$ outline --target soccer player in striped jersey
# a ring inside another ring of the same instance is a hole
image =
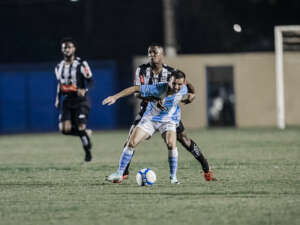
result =
[[[55,107],[58,109],[62,108],[59,118],[59,128],[62,133],[66,135],[72,135],[80,137],[85,153],[85,161],[88,162],[92,160],[91,148],[92,148],[90,137],[91,137],[91,130],[86,129],[86,124],[88,119],[90,108],[90,103],[87,96],[88,91],[87,86],[91,86],[92,82],[92,73],[87,62],[75,56],[76,46],[75,41],[71,38],[64,38],[61,42],[61,49],[64,59],[58,63],[55,69],[55,72],[58,83],[57,88],[57,93]],[[61,97],[62,99],[62,107],[60,107],[61,103]]]
[[[107,104],[110,105],[115,103],[120,98],[127,96],[136,92],[140,93],[141,97],[152,97],[152,101],[149,102],[143,115],[130,137],[127,144],[124,148],[119,163],[118,171],[107,177],[107,180],[116,183],[122,182],[124,170],[125,170],[133,155],[133,151],[138,144],[144,140],[152,136],[155,131],[159,130],[168,148],[168,158],[170,170],[170,180],[171,184],[177,184],[179,183],[176,176],[178,157],[178,153],[176,145],[176,127],[180,120],[180,110],[179,103],[187,93],[187,88],[185,84],[185,75],[178,71],[174,71],[169,78],[168,83],[161,83],[154,85],[147,85],[133,86],[122,91],[112,96],[110,96],[103,100],[103,105]]]
[[[151,44],[148,48],[148,53],[149,63],[140,65],[136,71],[134,85],[153,84],[157,84],[161,82],[166,82],[171,73],[175,71],[175,69],[163,63],[164,51],[163,47],[158,44]],[[180,121],[177,128],[177,139],[187,151],[189,151],[200,164],[201,164],[205,180],[210,181],[214,180],[212,172],[209,167],[207,160],[204,156],[197,144],[191,139],[187,135],[183,124],[181,120]],[[128,141],[132,132],[141,119],[151,98],[146,98],[139,96],[142,100],[140,108],[140,111],[136,117],[130,129],[129,134]],[[181,101],[185,104],[189,104],[194,100],[195,96],[195,90],[192,84],[187,81],[186,83],[188,90],[186,97]],[[125,170],[123,178],[125,179],[128,178],[130,162]],[[126,141],[125,145],[128,143]]]

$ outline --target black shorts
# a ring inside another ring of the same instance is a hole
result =
[[[64,122],[65,121],[70,120],[72,124],[80,125],[81,124],[85,124],[87,123],[90,110],[90,104],[88,100],[76,102],[76,103],[73,101],[71,102],[67,100],[65,100],[64,102],[63,100],[62,112],[60,116],[60,122]]]
[[[185,129],[183,124],[181,120],[180,120],[179,124],[176,129],[176,133],[182,133]]]

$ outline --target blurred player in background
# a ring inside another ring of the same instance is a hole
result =
[[[119,163],[119,168],[116,172],[107,177],[107,180],[116,183],[122,182],[124,172],[133,155],[134,150],[137,145],[144,140],[152,136],[155,131],[159,130],[168,148],[168,158],[170,170],[170,180],[171,184],[179,184],[176,175],[178,160],[178,153],[176,145],[176,127],[180,120],[180,111],[179,102],[187,93],[187,88],[185,84],[185,75],[176,71],[171,74],[168,84],[166,82],[153,85],[139,85],[133,86],[103,100],[103,104],[107,104],[110,105],[115,103],[117,99],[118,99],[137,92],[143,97],[151,97],[152,101],[149,102],[141,119],[132,133],[128,141],[128,143],[124,148]]]
[[[55,68],[55,72],[58,82],[57,89],[57,93],[55,105],[56,108],[61,110],[59,121],[59,128],[62,133],[66,135],[72,135],[80,137],[85,153],[85,161],[88,162],[92,160],[91,147],[92,149],[91,139],[91,130],[86,129],[86,124],[88,119],[90,108],[90,103],[87,96],[87,86],[91,86],[92,82],[92,74],[89,66],[87,62],[75,56],[76,46],[77,48],[75,41],[71,38],[64,38],[61,42],[61,51],[63,55],[63,60],[59,62]],[[60,107],[61,103],[61,97],[62,99],[62,107]]]
[[[175,71],[175,68],[170,67],[163,63],[164,54],[164,50],[162,46],[158,44],[151,44],[148,48],[148,53],[149,63],[138,66],[136,71],[134,85],[153,84],[157,84],[161,82],[166,82],[171,73]],[[189,151],[201,165],[204,173],[204,177],[206,181],[210,181],[214,180],[212,172],[209,167],[208,163],[206,159],[195,142],[191,139],[187,137],[184,126],[181,119],[177,128],[177,139],[187,151]],[[142,101],[140,107],[140,111],[136,117],[130,129],[129,134],[128,141],[130,136],[138,123],[139,123],[142,117],[151,98],[146,98],[138,96]],[[192,84],[186,81],[186,83],[188,90],[186,97],[181,101],[185,104],[189,104],[194,100],[195,96],[195,90]],[[125,169],[123,178],[125,179],[128,177],[129,171],[130,161],[126,169]],[[126,141],[125,145],[128,143]]]

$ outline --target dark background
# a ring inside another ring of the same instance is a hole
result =
[[[132,84],[134,71],[132,59],[136,55],[145,55],[149,44],[154,42],[164,44],[163,0],[24,0],[0,0],[0,25],[1,29],[0,44],[0,131],[2,126],[3,132],[28,131],[36,131],[27,124],[31,124],[30,119],[20,127],[14,128],[10,123],[18,125],[25,120],[16,121],[11,112],[24,116],[19,118],[36,118],[35,114],[31,113],[32,109],[40,117],[41,121],[46,121],[44,112],[52,112],[50,116],[54,122],[48,125],[50,130],[57,126],[56,121],[57,113],[54,109],[55,87],[56,83],[53,71],[56,63],[62,59],[59,42],[65,36],[72,36],[78,42],[77,55],[88,60],[94,72],[96,87],[90,93],[94,98],[92,115],[95,119],[90,122],[95,125],[95,120],[106,112],[115,123],[114,128],[128,128],[133,118],[133,108],[130,99],[122,99],[112,108],[116,114],[110,113],[105,108],[101,108],[99,99],[127,87]],[[300,0],[174,0],[175,10],[175,25],[178,54],[223,53],[258,51],[274,51],[274,25],[289,25],[300,24]],[[42,88],[44,99],[39,101],[44,105],[45,111],[26,103],[34,102],[39,95],[35,93],[34,85],[39,86],[46,84],[52,91]],[[236,32],[232,29],[234,24],[240,24],[243,32]],[[106,129],[102,120],[96,129]],[[107,78],[106,84],[104,80],[104,74]],[[102,71],[110,71],[107,75]],[[41,71],[39,65],[44,65]]]
[[[147,47],[152,42],[163,43],[163,9],[161,0],[112,0],[108,1],[96,0],[79,0],[75,3],[68,0],[0,0],[1,25],[0,46],[0,62],[36,62],[57,60],[60,56],[58,41],[64,36],[72,36],[79,42],[78,54],[90,59],[108,59],[119,60],[130,59],[135,55],[144,55]],[[270,51],[274,50],[273,37],[274,25],[291,25],[300,23],[300,0],[295,0],[174,0],[176,7],[176,30],[179,54],[194,53],[209,53],[259,51]],[[240,24],[243,29],[241,33],[234,32],[232,27],[235,23]]]

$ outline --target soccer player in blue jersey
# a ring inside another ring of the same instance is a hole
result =
[[[143,85],[130,87],[112,96],[110,96],[103,100],[102,105],[106,104],[110,105],[115,103],[118,99],[134,93],[139,92],[142,97],[151,97],[158,101],[151,101],[147,106],[145,113],[130,137],[128,143],[124,148],[119,163],[119,168],[116,172],[107,177],[107,180],[116,183],[123,181],[123,173],[131,159],[135,148],[139,143],[148,138],[157,130],[159,130],[163,137],[168,149],[168,158],[170,170],[170,180],[171,184],[177,184],[179,183],[176,176],[178,157],[178,153],[176,145],[176,127],[179,122],[181,117],[179,103],[187,93],[187,88],[185,84],[185,74],[179,71],[174,71],[171,75],[168,83],[161,83],[154,85]]]
[[[134,85],[142,85],[155,84],[163,82],[167,82],[168,78],[172,72],[177,70],[163,63],[164,53],[163,47],[159,44],[151,44],[148,48],[148,57],[149,61],[148,63],[139,65],[136,70],[135,77]],[[184,125],[181,120],[178,125],[176,130],[177,136],[177,140],[187,151],[191,153],[194,157],[201,165],[203,172],[204,177],[206,181],[216,180],[213,175],[207,160],[204,155],[200,150],[200,149],[193,139],[189,138],[185,130]],[[129,132],[129,136],[125,144],[126,145],[132,133],[136,126],[140,121],[147,107],[148,103],[151,99],[142,97],[137,94],[136,96],[142,100],[139,113],[136,116],[132,124]],[[190,82],[186,81],[186,85],[188,89],[188,93],[182,101],[184,104],[188,104],[194,101],[195,95],[195,89]],[[129,174],[130,162],[126,168],[123,175],[123,179],[127,179]]]

